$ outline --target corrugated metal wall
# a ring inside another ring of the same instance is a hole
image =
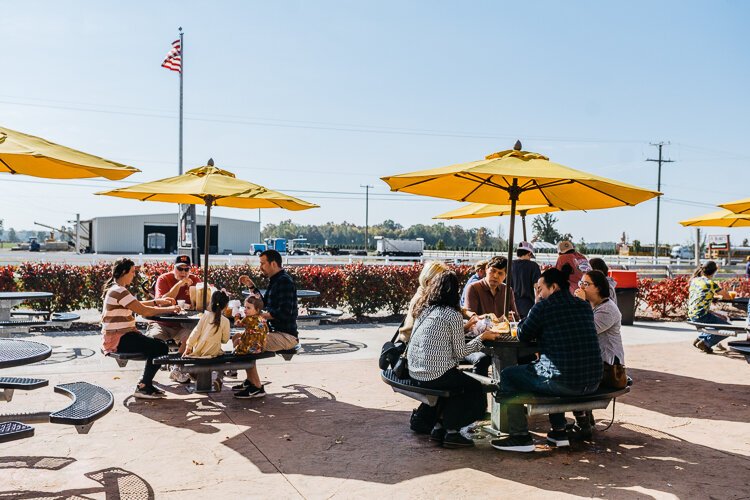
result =
[[[135,254],[144,252],[144,226],[149,225],[164,225],[177,227],[177,213],[173,214],[164,214],[100,217],[92,219],[92,251],[99,253]],[[218,249],[220,253],[228,251],[234,254],[247,254],[251,244],[259,242],[259,223],[255,221],[249,221],[216,217],[211,217],[211,226],[218,226],[219,234]],[[198,225],[205,225],[205,216],[198,214]]]

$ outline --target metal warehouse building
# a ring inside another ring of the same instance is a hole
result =
[[[176,213],[163,214],[117,216],[107,217],[98,217],[82,223],[85,233],[88,228],[91,251],[96,253],[121,254],[154,253],[158,254],[175,253],[178,245],[178,217]],[[220,253],[249,254],[250,244],[260,242],[259,222],[215,217],[211,217],[210,246],[210,253],[215,254]],[[205,216],[197,215],[199,252],[203,253],[205,234]]]

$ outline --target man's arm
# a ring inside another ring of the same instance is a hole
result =
[[[526,318],[521,322],[518,328],[518,338],[522,341],[529,341],[536,340],[542,331],[543,318],[544,312],[544,304],[540,302],[533,306]]]

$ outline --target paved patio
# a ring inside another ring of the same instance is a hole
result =
[[[64,407],[68,400],[52,391],[54,384],[82,380],[108,387],[115,394],[115,408],[83,436],[67,426],[37,423],[35,437],[0,445],[1,498],[74,497],[113,498],[116,493],[132,492],[131,498],[274,498],[389,497],[408,498],[463,497],[522,497],[695,498],[747,498],[750,457],[750,365],[734,354],[708,356],[690,346],[696,330],[679,323],[640,323],[624,329],[627,363],[635,384],[632,393],[618,401],[615,425],[590,444],[575,444],[569,449],[555,450],[542,445],[547,417],[534,418],[531,425],[541,436],[535,454],[502,453],[491,448],[485,435],[472,450],[445,450],[408,430],[408,419],[415,402],[394,392],[380,381],[376,361],[381,344],[389,338],[397,325],[349,325],[308,328],[300,333],[306,351],[287,363],[280,359],[264,360],[260,368],[269,396],[259,400],[235,400],[228,388],[212,396],[190,394],[160,371],[156,379],[168,393],[167,400],[143,401],[130,397],[143,365],[132,361],[124,370],[99,353],[99,332],[63,332],[28,337],[56,346],[52,357],[41,364],[4,370],[4,375],[34,375],[50,378],[50,387],[16,394],[10,403],[0,402],[0,412],[20,412]],[[612,409],[595,412],[597,419],[608,419]]]

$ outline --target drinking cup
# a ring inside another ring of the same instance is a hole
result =
[[[177,300],[177,305],[181,308],[179,309],[185,310],[186,302],[185,300],[179,299],[181,300]]]

